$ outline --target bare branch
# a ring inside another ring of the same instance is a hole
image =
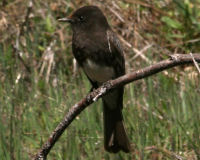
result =
[[[84,98],[73,106],[65,116],[64,118],[52,133],[47,141],[42,147],[42,148],[37,154],[34,159],[35,160],[45,160],[47,156],[51,149],[62,134],[64,131],[71,123],[75,118],[78,115],[88,106],[101,97],[106,94],[111,90],[115,88],[143,78],[147,77],[162,71],[179,65],[188,64],[193,64],[193,59],[194,58],[196,62],[200,63],[200,54],[195,54],[194,53],[192,58],[190,54],[174,54],[176,55],[172,55],[169,59],[165,60],[162,61],[148,67],[130,73],[120,77],[114,80],[111,80],[103,84],[102,86],[90,93]]]
[[[29,0],[29,3],[28,4],[26,13],[24,21],[20,26],[19,31],[17,33],[15,45],[13,46],[14,50],[15,53],[17,57],[21,62],[24,66],[26,70],[30,73],[31,71],[30,67],[28,66],[22,57],[22,53],[20,49],[20,38],[24,33],[25,30],[24,29],[25,26],[28,27],[29,19],[29,17],[32,11],[33,4],[32,0]],[[28,28],[27,29],[28,31]]]

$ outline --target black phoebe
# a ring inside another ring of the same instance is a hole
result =
[[[102,12],[98,7],[94,6],[85,6],[75,11],[71,16],[67,18],[62,18],[58,21],[66,22],[70,23],[73,31],[73,35],[72,44],[73,54],[78,63],[83,69],[89,80],[94,88],[98,88],[103,83],[111,79],[114,79],[125,74],[125,62],[122,49],[119,40],[109,25],[106,18]],[[123,106],[123,99],[124,87],[120,87],[112,91],[103,97],[104,125],[104,145],[105,149],[109,152],[116,153],[121,150],[125,152],[130,152],[130,144],[124,127],[123,120],[122,110]]]

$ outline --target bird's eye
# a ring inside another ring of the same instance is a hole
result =
[[[81,22],[85,20],[85,17],[84,16],[80,16],[79,18],[79,22],[80,20]]]

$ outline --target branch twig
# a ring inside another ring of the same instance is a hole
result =
[[[191,55],[187,54],[173,54],[169,59],[165,60],[162,61],[148,67],[130,73],[120,77],[114,80],[111,80],[103,84],[102,86],[90,93],[84,98],[73,106],[65,116],[64,118],[52,133],[47,141],[43,146],[41,150],[37,153],[34,159],[35,160],[45,160],[47,156],[51,149],[62,134],[64,131],[71,123],[75,118],[78,115],[88,106],[113,89],[120,86],[125,85],[131,82],[147,77],[162,71],[179,65],[188,64],[192,64],[193,62]],[[195,61],[200,63],[200,54],[193,54]]]
[[[195,66],[197,69],[200,75],[200,66],[199,68],[198,64],[194,58],[192,53],[190,53],[191,56]]]

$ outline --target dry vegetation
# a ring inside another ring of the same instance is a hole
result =
[[[64,63],[73,56],[60,54],[71,48],[71,36],[70,31],[65,29],[67,28],[62,25],[57,23],[56,19],[70,14],[74,10],[83,5],[97,5],[102,9],[112,25],[115,32],[117,32],[123,44],[125,50],[127,62],[127,67],[129,70],[141,67],[141,63],[150,64],[171,54],[176,53],[198,52],[199,34],[199,24],[195,24],[195,22],[190,22],[192,18],[197,18],[200,16],[193,13],[193,11],[184,17],[184,13],[197,8],[193,8],[198,4],[188,2],[188,4],[184,4],[178,9],[176,9],[178,2],[171,0],[157,1],[150,1],[140,0],[134,1],[130,0],[116,1],[97,0],[93,1],[88,0],[84,1],[74,1],[76,2],[60,0],[56,1],[47,0],[45,1],[11,0],[9,1],[2,1],[0,16],[0,40],[3,50],[11,46],[17,61],[18,59],[21,62],[20,71],[23,67],[28,68],[33,68],[38,72],[42,73],[40,68],[47,62],[52,71],[53,64]],[[27,43],[33,43],[38,42],[30,51]],[[52,55],[46,51],[49,46],[52,53]],[[196,29],[194,25],[198,25]]]

